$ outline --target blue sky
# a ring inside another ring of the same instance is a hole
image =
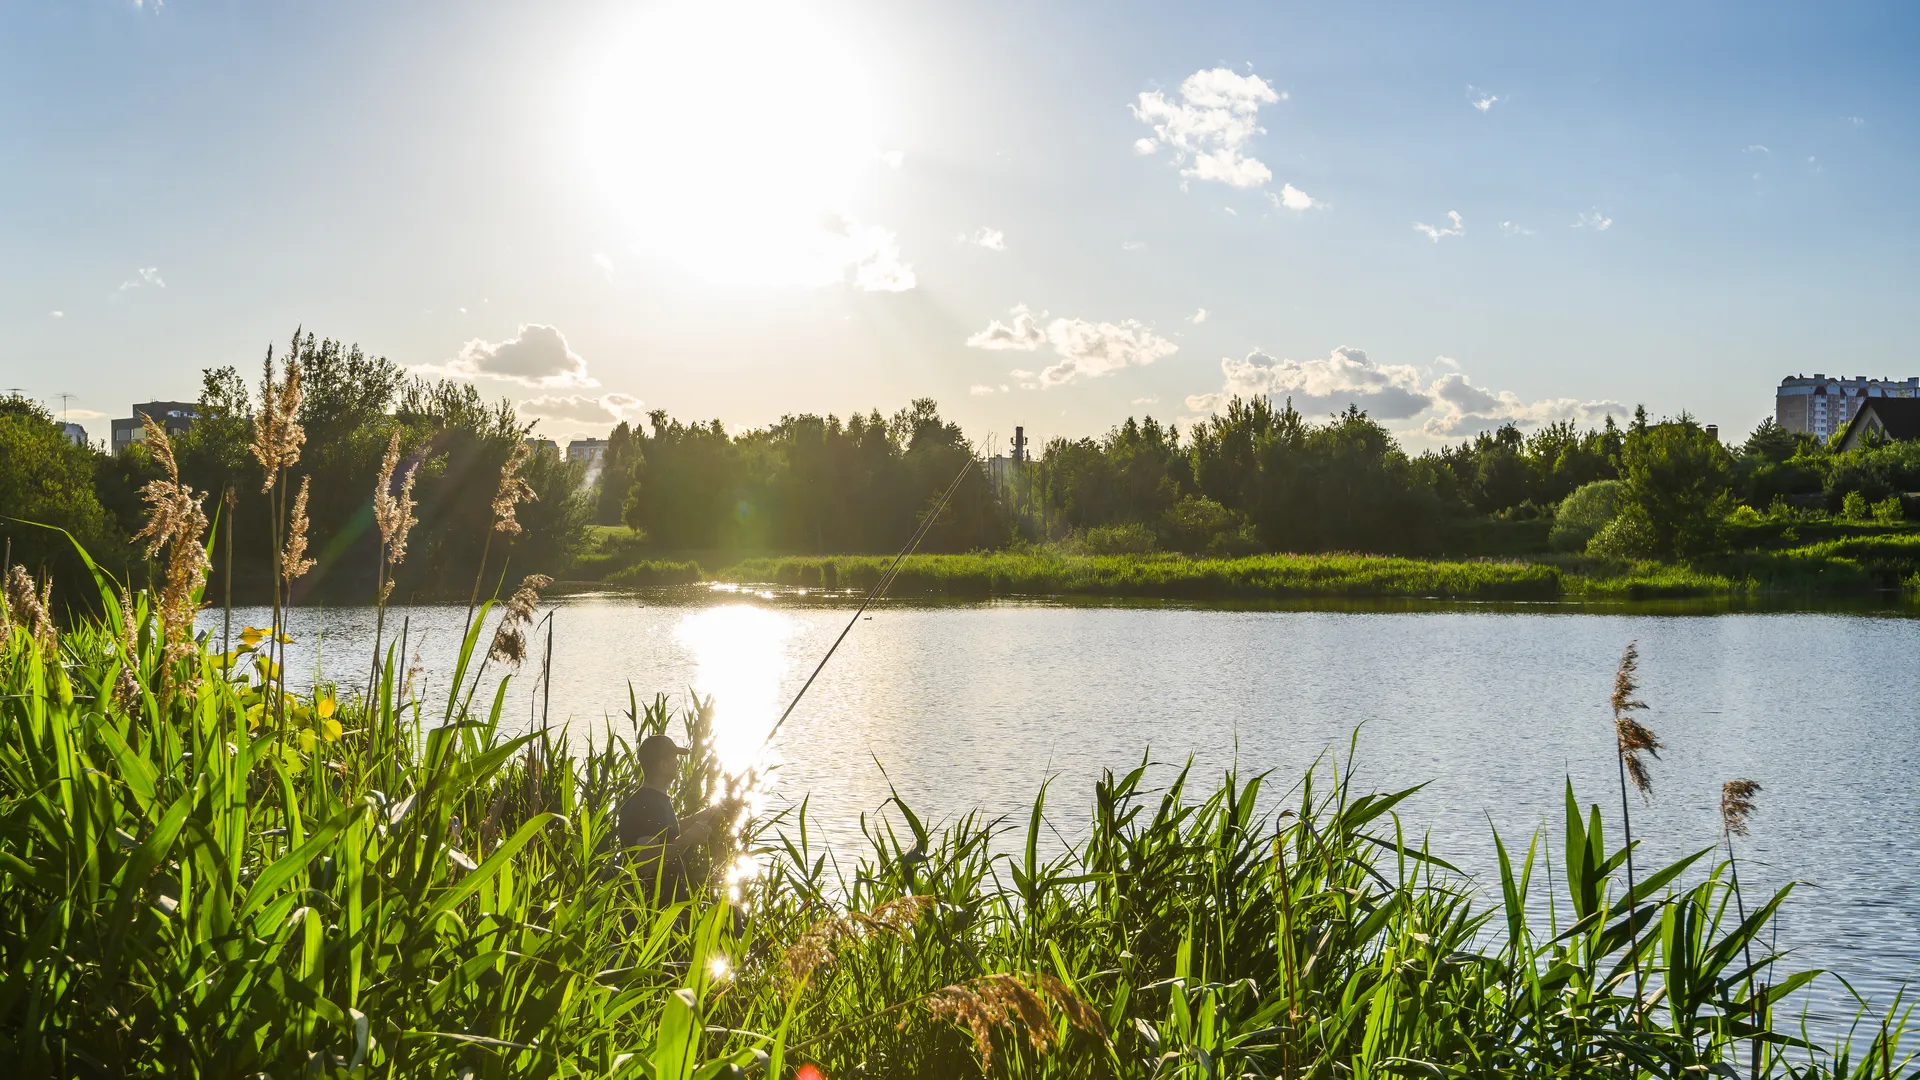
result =
[[[232,363],[247,372],[297,324],[512,399],[554,436],[594,433],[652,407],[746,426],[800,411],[886,410],[931,395],[975,437],[1098,433],[1131,413],[1191,421],[1234,391],[1290,395],[1311,414],[1361,403],[1418,449],[1504,421],[1585,420],[1636,402],[1744,431],[1771,410],[1772,387],[1784,373],[1920,375],[1916,200],[1919,9],[1903,4],[1478,5],[1143,4],[599,3],[15,0],[0,11],[0,381],[58,406],[60,392],[97,437],[135,400],[195,396],[200,367]]]

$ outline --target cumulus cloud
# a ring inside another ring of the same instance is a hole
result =
[[[1135,151],[1148,156],[1166,149],[1180,169],[1183,182],[1193,180],[1216,181],[1240,188],[1260,187],[1273,177],[1269,167],[1244,152],[1253,136],[1264,132],[1257,119],[1260,106],[1281,101],[1286,96],[1257,75],[1241,75],[1223,67],[1194,72],[1181,83],[1176,100],[1157,90],[1139,93],[1137,102],[1130,107],[1136,119],[1152,127],[1154,136],[1137,139]]]
[[[1570,227],[1576,229],[1590,228],[1596,231],[1605,231],[1611,227],[1614,221],[1595,210],[1593,211],[1580,213]]]
[[[1207,320],[1208,314],[1207,310],[1202,306],[1187,321],[1196,325],[1203,323]]]
[[[583,395],[545,395],[527,399],[521,403],[519,410],[523,415],[608,429],[624,421],[631,421],[641,416],[644,403],[639,399],[622,393],[609,393],[598,397]]]
[[[955,237],[956,242],[969,244],[993,251],[1006,251],[1005,235],[1001,230],[985,226],[981,226],[970,235],[963,232]]]
[[[1472,106],[1478,111],[1484,114],[1490,111],[1493,105],[1503,98],[1474,86],[1470,85],[1467,88],[1467,95]]]
[[[1004,383],[997,386],[984,384],[975,384],[969,387],[969,393],[975,396],[988,396],[996,394],[1009,392],[1010,387]]]
[[[889,230],[871,226],[854,231],[853,235],[858,247],[859,255],[854,264],[853,285],[863,291],[901,292],[915,289],[917,280],[913,267],[902,260],[896,234]]]
[[[162,289],[166,288],[166,284],[159,274],[157,267],[136,268],[137,277],[124,281],[119,287],[119,292],[149,286]]]
[[[1452,357],[1436,357],[1434,367],[1450,369],[1438,374],[1412,365],[1376,363],[1361,349],[1341,346],[1325,357],[1302,361],[1278,359],[1257,350],[1241,358],[1222,358],[1222,390],[1186,397],[1186,406],[1198,413],[1220,412],[1233,397],[1287,397],[1304,413],[1335,412],[1353,404],[1384,423],[1402,422],[1398,430],[1438,438],[1461,437],[1510,423],[1526,427],[1568,419],[1596,424],[1604,414],[1625,415],[1626,410],[1617,402],[1556,398],[1528,401],[1509,391],[1495,392],[1473,385]]]
[[[1462,217],[1458,212],[1449,210],[1446,214],[1452,224],[1439,227],[1424,223],[1414,223],[1413,230],[1426,236],[1435,243],[1446,237],[1457,237],[1463,235],[1464,230]]]
[[[466,378],[488,378],[542,388],[586,388],[600,385],[588,373],[584,359],[572,351],[560,331],[555,327],[537,324],[522,324],[514,338],[493,344],[477,338],[466,342],[457,356],[443,365],[426,365],[418,369],[426,373]]]
[[[594,264],[601,272],[604,278],[608,283],[612,283],[614,279],[614,265],[610,257],[604,253],[595,253],[591,257]]]
[[[1271,196],[1276,204],[1290,210],[1305,211],[1321,204],[1305,192],[1288,183],[1284,185],[1278,196]]]
[[[1104,376],[1128,367],[1144,366],[1177,351],[1179,347],[1136,320],[1094,323],[1079,319],[1055,318],[1042,324],[1047,313],[1036,315],[1023,304],[1010,310],[1011,323],[992,320],[988,327],[968,337],[968,346],[991,350],[1033,351],[1050,344],[1059,360],[1038,372],[1015,370],[1010,374],[1025,387],[1047,388]]]

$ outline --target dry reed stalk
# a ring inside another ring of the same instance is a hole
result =
[[[792,943],[785,956],[785,966],[790,979],[796,984],[803,982],[817,970],[833,965],[839,943],[858,939],[865,935],[889,935],[905,940],[921,918],[938,908],[938,899],[930,895],[910,895],[881,903],[864,912],[851,911],[841,916],[830,916],[817,922]]]
[[[118,642],[124,653],[123,662],[116,680],[113,695],[115,703],[124,711],[131,713],[137,709],[140,702],[141,686],[136,673],[139,665],[138,636],[134,597],[124,584],[120,590],[121,619],[117,631]]]
[[[396,495],[392,482],[400,454],[400,434],[396,430],[391,436],[376,486],[373,503],[375,521],[381,536],[383,556],[382,571],[386,574],[380,598],[383,604],[393,588],[389,569],[404,562],[410,529],[418,522],[413,513],[415,505],[412,492],[418,469],[417,465],[408,468]]]
[[[0,608],[5,614],[5,625],[17,623],[22,626],[46,654],[57,649],[58,637],[50,612],[52,583],[50,578],[36,591],[35,583],[22,565],[14,564],[6,581],[5,602]]]
[[[489,656],[494,660],[518,666],[524,658],[526,650],[525,631],[531,624],[539,599],[539,591],[552,583],[553,578],[540,574],[526,576],[506,604],[504,613],[489,650]]]
[[[203,497],[181,481],[177,463],[164,427],[142,415],[146,448],[167,472],[167,477],[149,482],[141,493],[149,508],[148,523],[133,539],[146,539],[145,557],[153,559],[163,546],[168,551],[163,581],[157,604],[163,645],[162,697],[170,696],[173,662],[186,656],[193,648],[191,629],[194,586],[211,566],[201,539],[208,525],[202,505]]]
[[[253,438],[248,447],[261,466],[265,475],[262,493],[273,490],[281,471],[297,463],[304,440],[304,430],[297,418],[302,395],[299,353],[299,331],[296,330],[284,362],[282,380],[276,385],[272,352],[270,348],[263,365],[260,408],[253,418]]]
[[[999,1027],[1025,1037],[1035,1052],[1044,1054],[1053,1048],[1056,1033],[1053,1012],[1057,1009],[1071,1027],[1104,1038],[1107,1030],[1098,1013],[1065,983],[1054,976],[1038,973],[996,973],[936,990],[923,1000],[931,1014],[969,1029],[984,1072],[991,1070],[993,1049],[991,1039],[993,1028]]]

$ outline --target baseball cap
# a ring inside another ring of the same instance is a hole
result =
[[[640,744],[637,753],[642,760],[656,760],[663,757],[684,755],[688,753],[687,749],[677,745],[670,736],[663,734],[657,734],[646,737]]]

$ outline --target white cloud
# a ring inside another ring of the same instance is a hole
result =
[[[1047,388],[1103,376],[1129,367],[1144,366],[1177,351],[1179,347],[1136,320],[1094,323],[1079,319],[1056,318],[1042,326],[1046,313],[1036,316],[1023,304],[1011,309],[1012,324],[996,321],[967,339],[968,346],[992,350],[1036,351],[1042,344],[1050,344],[1060,361],[1036,373],[1020,369],[1010,373],[1025,388]]]
[[[614,282],[614,265],[610,257],[604,253],[594,253],[591,258],[594,264],[601,272],[605,280],[609,283]]]
[[[1744,148],[1743,153],[1752,153],[1771,154],[1771,150],[1764,144],[1750,144]]]
[[[1473,107],[1483,114],[1489,112],[1492,106],[1503,98],[1471,85],[1467,89],[1467,95]]]
[[[1528,401],[1509,391],[1494,392],[1473,385],[1452,357],[1436,357],[1434,366],[1451,369],[1437,375],[1410,365],[1380,364],[1362,350],[1341,346],[1325,357],[1306,361],[1280,360],[1256,350],[1243,358],[1222,359],[1223,389],[1185,398],[1187,407],[1199,413],[1219,412],[1232,397],[1287,397],[1304,413],[1333,412],[1354,404],[1385,423],[1421,420],[1416,426],[1402,426],[1397,430],[1433,438],[1457,438],[1510,423],[1526,427],[1567,419],[1593,424],[1606,414],[1625,415],[1625,409],[1617,402],[1556,398]]]
[[[1596,231],[1607,231],[1613,223],[1613,219],[1604,216],[1596,210],[1594,211],[1580,213],[1570,227],[1575,229],[1590,228]]]
[[[956,243],[965,243],[994,251],[1006,251],[1005,235],[1001,230],[986,226],[982,226],[970,235],[963,232],[955,237]]]
[[[1502,221],[1499,226],[1503,235],[1510,236],[1520,236],[1533,235],[1535,231],[1512,221]]]
[[[1184,180],[1218,181],[1239,188],[1260,187],[1273,177],[1269,167],[1244,152],[1252,137],[1265,131],[1258,123],[1259,107],[1285,99],[1268,82],[1253,74],[1241,75],[1223,67],[1195,72],[1182,82],[1176,102],[1158,90],[1139,93],[1137,103],[1130,107],[1136,119],[1153,127],[1154,136],[1136,140],[1134,150],[1144,156],[1168,149]]]
[[[998,389],[992,385],[978,384],[973,384],[969,389],[969,393],[975,396],[990,396],[1005,389],[1005,386]]]
[[[1045,343],[1047,336],[1034,315],[1023,303],[1011,309],[1012,324],[1004,324],[997,320],[991,321],[988,327],[968,337],[966,344],[971,347],[992,350],[1032,351]]]
[[[1865,121],[1862,117],[1851,115],[1845,118],[1850,125],[1857,126],[1864,125]]]
[[[1276,204],[1290,210],[1304,211],[1322,204],[1303,191],[1287,182],[1278,197],[1273,197]]]
[[[1458,212],[1449,210],[1446,215],[1452,223],[1448,226],[1438,227],[1423,223],[1414,223],[1413,230],[1426,236],[1435,243],[1446,237],[1457,237],[1463,235],[1464,230],[1462,217]]]
[[[515,338],[495,343],[473,338],[464,345],[457,356],[443,365],[424,365],[416,369],[428,374],[470,378],[486,378],[543,388],[586,388],[600,385],[588,373],[584,359],[572,351],[560,331],[555,327],[537,324],[521,324]]]
[[[1122,242],[1121,248],[1126,251],[1135,251],[1144,250],[1147,246],[1144,241],[1129,240]]]
[[[156,267],[144,267],[136,269],[137,277],[123,282],[119,287],[119,291],[139,288],[147,285],[164,289],[166,284],[160,275]]]
[[[1207,320],[1208,314],[1207,310],[1202,306],[1187,321],[1196,325],[1203,323]]]
[[[54,310],[49,312],[49,317],[56,319],[63,319],[65,314],[63,310]]]
[[[1131,404],[1136,405],[1147,405],[1156,404],[1160,401],[1158,397],[1139,397],[1132,400]]]
[[[858,230],[854,234],[862,253],[854,265],[853,282],[855,287],[863,291],[900,292],[915,289],[917,281],[912,265],[902,262],[896,234],[878,227],[869,226]]]
[[[563,422],[587,425],[605,429],[624,421],[631,421],[641,416],[645,404],[639,399],[622,393],[609,393],[598,397],[579,395],[545,395],[522,401],[519,411],[525,415]]]

